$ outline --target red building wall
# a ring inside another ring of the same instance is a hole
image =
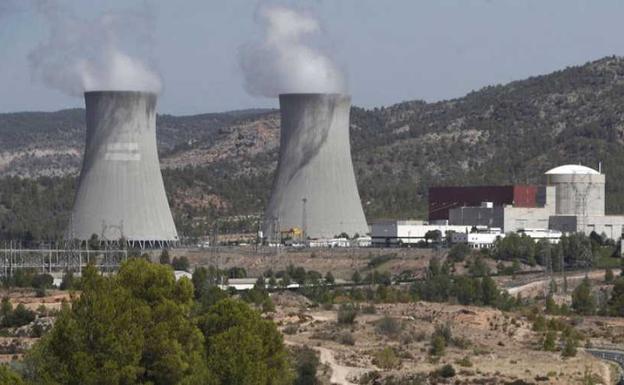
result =
[[[519,207],[536,207],[537,203],[536,201],[537,197],[538,187],[529,185],[514,185],[513,188],[513,202],[514,206]]]

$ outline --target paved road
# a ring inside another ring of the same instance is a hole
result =
[[[611,349],[604,349],[597,347],[599,348],[595,348],[585,349],[586,352],[600,359],[609,361],[617,363],[621,367],[620,374],[620,379],[618,384],[624,384],[624,351]]]

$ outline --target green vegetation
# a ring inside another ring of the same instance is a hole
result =
[[[615,281],[612,293],[607,303],[609,315],[621,317],[624,317],[624,278],[619,276]]]
[[[467,256],[471,254],[472,249],[467,244],[463,243],[458,243],[460,244],[453,245],[450,249],[448,254],[448,258],[453,262],[462,262]]]
[[[354,323],[359,311],[359,309],[353,304],[344,304],[340,306],[340,307],[337,313],[337,320],[338,324],[345,325],[350,325]]]
[[[516,265],[519,261],[532,266],[538,264],[551,271],[561,271],[563,263],[566,268],[577,268],[598,267],[605,268],[618,266],[618,258],[612,257],[616,251],[616,247],[613,241],[604,239],[595,233],[586,236],[580,232],[562,236],[560,244],[552,244],[543,240],[536,243],[529,237],[523,234],[510,233],[495,242],[492,255],[496,259],[500,261],[513,261]],[[504,272],[513,274],[519,270],[519,266]]]
[[[416,298],[428,301],[437,302],[444,302],[448,301],[452,298],[456,299],[459,303],[466,305],[473,304],[498,307],[502,309],[510,309],[516,305],[515,300],[506,293],[499,290],[491,277],[485,276],[481,278],[464,276],[453,276],[450,272],[450,267],[446,264],[440,265],[439,261],[432,259],[428,270],[427,278],[423,281],[418,281],[413,284],[411,290],[412,295]]]
[[[0,307],[0,327],[6,328],[11,327],[17,327],[29,324],[34,320],[36,316],[35,312],[28,309],[22,304],[18,304],[14,309],[9,299],[5,297],[2,300]]]
[[[593,315],[596,311],[596,300],[591,291],[591,285],[589,279],[585,278],[580,285],[576,287],[572,294],[572,309],[577,313],[581,315]]]
[[[0,364],[0,385],[26,385],[21,376],[11,369],[5,364]]]
[[[374,353],[373,356],[372,363],[382,369],[391,369],[398,368],[401,364],[401,359],[397,355],[393,348],[387,347]]]
[[[446,364],[441,367],[434,372],[432,373],[432,377],[451,378],[455,376],[456,375],[456,371],[455,370],[451,364]]]
[[[378,321],[375,328],[377,333],[391,337],[396,337],[400,333],[403,328],[403,324],[395,318],[386,315]]]
[[[316,376],[320,361],[317,353],[313,349],[306,347],[300,348],[293,348],[294,352],[294,358],[295,368],[297,376],[293,385],[317,385],[318,383]]]
[[[552,330],[549,330],[545,335],[543,342],[543,350],[548,351],[555,351],[556,349],[556,332]]]
[[[84,270],[81,284],[82,294],[69,306],[63,307],[52,330],[28,353],[25,363],[27,379],[35,384],[99,384],[104,377],[110,383],[137,384],[193,384],[197,383],[226,384],[289,384],[293,378],[279,332],[271,321],[263,320],[258,313],[243,302],[225,298],[211,305],[210,301],[194,300],[195,291],[190,280],[183,278],[176,282],[170,267],[150,263],[142,259],[132,259],[125,263],[116,276],[106,277],[99,275],[92,266]],[[200,290],[200,295],[211,295]]]
[[[561,354],[563,358],[576,356],[578,344],[584,337],[580,332],[575,329],[573,320],[562,318],[564,317],[553,317],[547,318],[542,315],[537,308],[524,309],[529,310],[528,317],[533,323],[533,331],[544,333],[538,348],[547,351],[557,351],[561,345]],[[557,344],[557,336],[559,336],[559,344]]]

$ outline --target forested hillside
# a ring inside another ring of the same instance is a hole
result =
[[[503,85],[487,87],[457,99],[433,103],[413,101],[370,110],[353,107],[351,121],[351,141],[356,174],[368,220],[387,217],[413,218],[425,215],[427,188],[432,185],[471,184],[540,183],[544,170],[563,163],[581,163],[595,167],[601,160],[607,177],[607,212],[624,213],[624,86],[624,58],[609,57],[580,66]],[[268,196],[276,163],[279,138],[279,115],[276,111],[251,110],[240,112],[180,117],[161,115],[158,119],[159,146],[166,185],[179,227],[185,232],[206,233],[216,218],[238,216],[236,220],[261,212]],[[53,113],[30,113],[0,114],[0,169],[3,174],[28,176],[55,175],[59,177],[28,181],[5,180],[0,191],[0,235],[6,238],[16,215],[26,222],[48,219],[50,227],[64,221],[62,213],[69,207],[73,185],[71,181],[79,165],[84,136],[84,119],[82,110],[66,110]],[[30,187],[21,191],[48,191],[52,182],[56,189],[65,189],[62,202],[55,201],[54,194],[45,194],[36,210],[29,203],[28,193],[16,194],[8,185],[26,182]],[[42,226],[40,237],[58,233]]]

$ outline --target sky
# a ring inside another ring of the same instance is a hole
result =
[[[276,3],[302,8],[316,16],[322,27],[318,45],[344,73],[354,105],[366,107],[386,106],[403,101],[420,99],[430,102],[459,97],[488,85],[501,84],[578,65],[610,55],[624,55],[624,1],[618,0],[339,0],[283,0]],[[258,6],[276,1],[225,0],[57,0],[80,17],[92,18],[104,12],[130,9],[149,12],[151,36],[147,44],[137,48],[162,79],[163,88],[159,100],[159,113],[185,115],[259,107],[277,107],[277,99],[249,95],[245,89],[239,61],[241,46],[260,37],[263,29],[257,22]],[[32,76],[27,55],[48,38],[46,21],[28,5],[31,0],[0,0],[0,112],[33,111],[51,111],[85,105],[83,100],[48,87]]]

